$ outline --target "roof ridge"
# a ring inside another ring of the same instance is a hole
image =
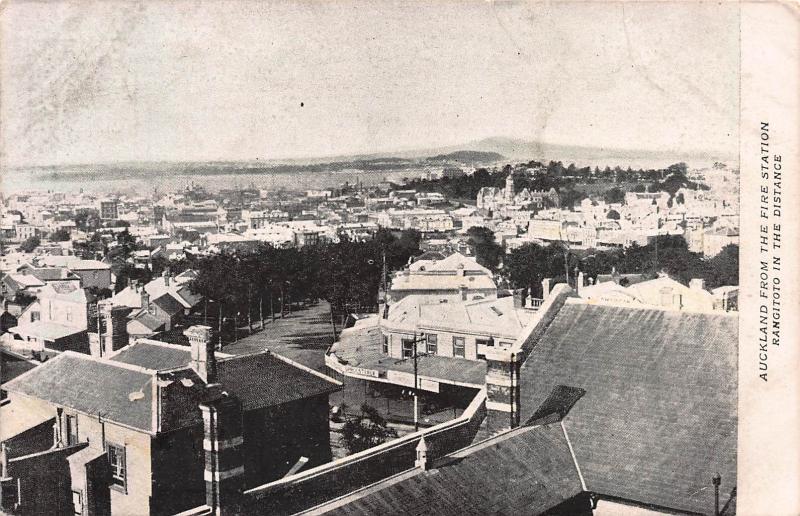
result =
[[[64,356],[72,356],[84,360],[113,366],[153,376],[157,371],[139,366],[122,362],[114,361],[104,357],[95,357],[87,354],[75,352],[68,349],[60,354]]]

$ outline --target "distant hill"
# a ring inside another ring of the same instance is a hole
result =
[[[453,146],[411,149],[361,154],[295,159],[264,159],[229,161],[173,162],[164,161],[131,162],[13,167],[9,169],[43,174],[91,174],[99,170],[116,175],[156,175],[160,173],[182,171],[198,174],[228,174],[251,173],[259,171],[289,172],[341,171],[350,169],[366,171],[400,170],[448,162],[460,162],[466,165],[485,165],[506,161],[560,161],[566,165],[573,163],[579,166],[650,168],[662,168],[678,162],[686,162],[690,168],[710,167],[716,161],[727,163],[731,169],[738,168],[738,157],[734,149],[729,155],[697,152],[625,149],[552,144],[504,137],[493,137]]]
[[[441,154],[426,158],[426,161],[431,162],[449,162],[456,161],[466,163],[494,163],[505,159],[504,156],[496,152],[465,150],[460,150],[445,154]]]

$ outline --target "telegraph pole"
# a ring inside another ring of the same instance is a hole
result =
[[[413,395],[414,397],[414,423],[415,431],[418,431],[419,427],[419,411],[418,400],[419,394],[418,359],[419,355],[417,347],[418,342],[427,342],[427,336],[424,334],[418,339],[415,331],[414,335],[414,339],[412,340],[414,381]],[[422,356],[428,355],[427,353],[423,353]]]

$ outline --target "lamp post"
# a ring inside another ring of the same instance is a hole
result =
[[[714,487],[715,495],[714,494],[715,504],[715,508],[714,512],[715,516],[719,516],[720,512],[719,503],[719,490],[721,483],[721,477],[720,473],[716,473],[712,478],[712,483]]]

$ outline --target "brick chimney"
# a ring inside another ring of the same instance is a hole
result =
[[[525,307],[525,297],[526,289],[518,289],[513,291],[513,304],[514,308],[521,308]]]
[[[131,310],[127,307],[113,305],[110,300],[104,300],[97,303],[98,319],[98,331],[89,334],[89,340],[90,354],[95,357],[104,357],[128,345],[129,341],[129,336],[127,332],[127,317]]]
[[[205,457],[204,479],[205,483],[206,505],[211,508],[211,514],[222,516],[241,514],[242,493],[245,487],[243,452],[243,438],[242,407],[240,401],[226,392],[222,392],[214,398],[200,404],[203,420],[204,436],[203,445]]]
[[[515,353],[504,350],[496,349],[487,351],[485,358],[487,365],[486,375],[485,379],[487,391],[486,407],[487,411],[487,423],[493,431],[515,428],[520,425],[520,409],[519,376],[520,364]]]
[[[167,288],[170,284],[170,274],[168,269],[165,269],[162,274],[165,286],[167,286]]]
[[[217,370],[212,339],[211,327],[200,325],[190,326],[183,334],[189,339],[191,347],[191,366],[200,377],[208,384],[213,384],[217,382]]]
[[[147,293],[145,288],[142,288],[141,295],[141,307],[149,312],[150,312],[150,297],[149,293]]]

